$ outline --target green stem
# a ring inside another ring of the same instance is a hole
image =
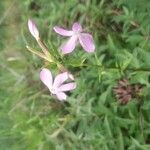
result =
[[[68,68],[65,68],[56,58],[55,60],[55,56],[54,58],[49,51],[49,50],[43,41],[39,38],[38,40],[37,38],[37,42],[40,47],[42,50],[44,54],[44,57],[42,57],[47,59],[44,59],[50,62],[55,63],[61,72],[67,71],[70,72],[66,69]],[[38,55],[37,52],[36,54]]]
[[[118,70],[123,71],[125,70],[128,71],[126,70],[131,71],[146,72],[150,72],[150,68],[129,68],[123,69],[119,67],[106,67],[99,64],[90,64],[84,63],[81,65],[76,65],[76,66],[71,64],[71,66],[76,67],[96,67],[108,70]],[[50,54],[48,49],[47,47],[41,39],[39,38],[37,41],[38,44],[41,48],[48,61],[56,63],[58,67],[61,71],[66,70],[64,71],[68,70],[58,61]],[[66,65],[68,65],[67,63]]]
[[[54,60],[54,56],[53,58],[52,56],[49,52],[49,51],[47,47],[41,39],[39,38],[37,41],[38,44],[47,58],[50,60],[48,61],[54,62],[55,58]]]
[[[106,67],[101,65],[95,64],[84,64],[80,65],[75,65],[77,66],[73,65],[71,66],[78,67],[94,67],[103,68],[107,70],[121,70],[121,68],[119,67]],[[125,69],[124,70],[128,71],[126,70],[131,71],[146,72],[150,72],[150,68],[127,68]]]

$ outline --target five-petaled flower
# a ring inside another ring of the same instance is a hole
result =
[[[45,68],[44,67],[40,73],[40,77],[41,81],[45,84],[53,95],[57,95],[56,96],[58,99],[59,100],[61,101],[66,100],[67,96],[65,93],[66,91],[70,91],[76,88],[76,84],[75,82],[65,83],[64,82],[68,79],[69,79],[70,74],[67,72],[62,73],[57,75],[54,80],[53,82],[53,78],[51,72],[47,69]]]
[[[84,33],[82,28],[80,24],[78,23],[74,23],[72,27],[72,30],[66,30],[57,26],[54,27],[54,31],[59,34],[63,36],[67,36],[70,37],[68,41],[64,44],[61,47],[62,53],[65,54],[70,53],[74,50],[76,45],[79,43],[80,43],[83,48],[86,52],[90,52],[89,53],[94,51],[95,49],[95,47],[92,35],[88,33]]]

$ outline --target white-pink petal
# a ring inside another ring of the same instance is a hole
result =
[[[75,48],[77,41],[77,37],[78,36],[74,35],[73,36],[69,38],[69,39],[66,43],[61,46],[62,53],[64,54],[71,53]]]
[[[44,67],[40,73],[40,78],[43,83],[49,88],[49,91],[52,87],[52,83],[53,81],[51,72],[49,70],[45,68]]]
[[[28,27],[30,32],[35,39],[38,40],[39,36],[39,32],[34,22],[34,20],[33,22],[30,18],[28,21]]]
[[[67,95],[63,92],[58,92],[56,95],[58,99],[58,100],[63,101],[67,99]]]
[[[63,36],[72,36],[73,35],[73,31],[66,30],[57,26],[56,26],[53,28],[55,32]]]
[[[74,32],[82,32],[82,26],[78,23],[77,22],[73,24],[72,29]]]
[[[64,72],[64,73],[59,74],[55,77],[53,87],[56,88],[57,88],[68,79],[68,72]]]
[[[95,47],[92,35],[91,35],[88,33],[80,33],[79,37],[79,41],[84,50],[90,53],[90,52],[94,52],[95,48]]]
[[[58,89],[58,91],[62,92],[74,90],[76,87],[76,83],[74,82],[70,83],[69,83],[61,85]]]

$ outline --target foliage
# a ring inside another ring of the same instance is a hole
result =
[[[0,31],[1,35],[0,40],[0,103],[0,150],[47,150],[51,149],[62,150],[77,150],[79,149],[84,150],[88,149],[93,150],[150,150],[150,119],[149,115],[150,109],[149,94],[150,86],[150,55],[149,51],[150,47],[150,23],[149,19],[150,11],[150,1],[148,0],[85,0],[55,0],[51,1],[47,0],[39,0],[29,1],[31,0],[9,1],[0,1],[1,12],[0,25]],[[61,103],[53,99],[46,88],[42,84],[39,79],[39,72],[43,65],[47,67],[52,68],[56,71],[56,66],[50,65],[35,55],[26,50],[26,44],[40,51],[35,41],[31,36],[27,28],[27,20],[31,17],[36,21],[42,37],[50,50],[75,76],[77,83],[77,88],[69,97],[67,102]],[[96,46],[96,52],[90,55],[81,50],[81,47],[68,56],[63,57],[59,55],[57,49],[60,44],[60,39],[53,31],[53,26],[57,25],[69,28],[74,21],[78,21],[85,26],[87,31],[91,31],[93,35]],[[143,95],[141,99],[133,99],[126,105],[120,105],[112,93],[112,89],[117,83],[119,79],[124,77],[129,78],[132,84],[137,83],[144,84]]]

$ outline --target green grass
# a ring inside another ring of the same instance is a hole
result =
[[[8,0],[6,1],[0,1],[0,88],[0,150],[88,150],[150,150],[150,118],[149,114],[150,110],[150,60],[150,0],[144,0],[69,0],[34,0],[34,3],[29,0],[14,1]],[[77,83],[77,87],[69,97],[67,102],[61,103],[55,100],[50,96],[49,92],[39,79],[39,75],[40,69],[44,66],[51,68],[57,73],[57,68],[45,62],[40,58],[27,51],[26,46],[27,45],[40,50],[35,41],[30,34],[27,27],[27,22],[28,18],[33,18],[36,22],[40,31],[41,36],[51,52],[55,54],[63,39],[53,32],[53,27],[57,25],[68,28],[76,21],[79,21],[85,29],[93,34],[96,47],[96,52],[93,54],[86,54],[81,47],[77,47],[75,51],[68,56],[61,58],[65,66],[74,74]],[[124,77],[130,78],[131,83],[136,83],[145,84],[142,95],[141,103],[135,98],[126,105],[120,105],[112,92],[112,88],[116,85],[118,80]]]

